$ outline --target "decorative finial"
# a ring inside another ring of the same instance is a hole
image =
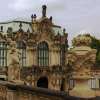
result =
[[[52,23],[52,16],[50,16],[50,20]]]
[[[34,17],[32,13],[31,18],[32,22]]]
[[[46,17],[46,7],[47,9],[46,5],[43,5],[42,8],[42,17]]]
[[[66,29],[64,27],[63,31],[64,35],[66,33]]]
[[[37,17],[35,13],[33,17],[34,19],[35,21]]]
[[[33,19],[35,21],[37,16],[36,15],[36,14],[33,15],[32,13],[31,18],[33,23]]]
[[[22,32],[23,32],[22,25],[22,23],[20,21],[19,28],[20,28],[19,31]]]
[[[22,25],[21,21],[19,25],[20,29],[22,29]]]
[[[33,18],[33,13],[31,16],[32,20]]]

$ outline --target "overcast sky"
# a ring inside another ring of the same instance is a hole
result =
[[[46,4],[48,7],[47,11],[48,17],[51,16],[53,16],[53,19],[55,23],[62,26],[62,28],[65,27],[67,32],[69,33],[69,38],[71,39],[75,36],[81,32],[81,33],[85,32],[89,32],[93,35],[100,39],[100,0],[2,0],[0,3],[0,21],[5,21],[13,18],[14,19],[18,17],[30,18],[31,14],[34,13],[32,14],[36,13],[38,17],[41,17],[41,6],[44,4]]]

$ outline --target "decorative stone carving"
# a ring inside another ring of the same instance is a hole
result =
[[[72,72],[71,72],[73,80],[74,78],[75,83],[75,87],[71,90],[70,95],[83,98],[90,98],[95,97],[95,94],[93,90],[92,91],[88,85],[88,82],[91,77],[91,69],[93,66],[95,62],[96,56],[96,50],[89,47],[91,43],[91,38],[87,35],[79,35],[79,36],[73,39],[73,44],[74,48],[72,48],[68,54],[67,59],[68,59],[67,63],[68,61],[68,66],[72,68]],[[80,91],[83,90],[83,92]]]
[[[80,56],[74,53],[69,53],[67,57],[68,59],[67,58],[68,65],[72,66],[73,70],[79,71],[81,69],[79,68],[85,67],[83,68],[88,68],[85,66],[89,65],[87,66],[91,68],[92,66],[95,62],[96,54],[95,55],[96,51],[95,50],[95,53],[93,53],[89,52],[82,56]]]
[[[79,37],[74,38],[72,42],[73,46],[90,46],[91,42],[91,38],[87,35],[86,34],[82,35],[77,36]]]
[[[7,92],[7,90],[5,86],[0,85],[0,100],[6,100]]]

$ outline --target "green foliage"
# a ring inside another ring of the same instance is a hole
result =
[[[100,49],[97,53],[96,62],[97,66],[100,66]]]
[[[91,47],[96,49],[99,50],[100,50],[100,40],[96,39],[95,37],[91,37],[92,39]]]
[[[97,66],[100,66],[100,40],[99,40],[94,37],[90,36],[92,39],[91,47],[97,50],[96,63]]]

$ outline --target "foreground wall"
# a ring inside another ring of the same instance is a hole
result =
[[[10,82],[7,82],[4,81],[0,82],[0,100],[66,100],[67,96],[68,98],[67,93],[63,92],[49,90],[47,89],[37,88],[33,88],[30,86],[23,85],[19,85],[14,83],[14,84]]]
[[[40,88],[32,88],[31,86],[21,85],[16,84],[11,82],[1,81],[0,82],[0,100],[88,100],[86,99],[76,97],[72,97],[68,95],[68,93],[58,91],[54,91],[46,89]],[[100,100],[100,96],[99,93],[100,95],[100,90],[94,90],[95,92],[96,93],[94,98],[87,99],[90,100]]]

